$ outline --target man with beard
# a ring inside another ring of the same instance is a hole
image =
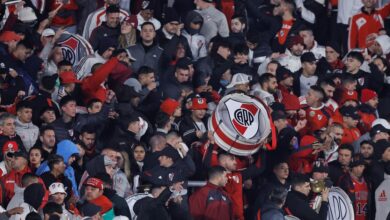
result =
[[[91,160],[93,158],[97,155],[95,142],[96,140],[96,129],[92,126],[85,125],[81,130],[81,132],[79,136],[78,144],[85,150],[85,154],[83,158],[83,160],[84,164]]]
[[[294,80],[293,73],[289,70],[282,66],[276,68],[276,76],[278,87],[278,88],[280,91],[283,98],[284,93],[287,93],[293,95],[292,88],[293,90],[293,84]]]
[[[255,88],[256,89],[252,91],[252,95],[253,95],[259,98],[263,101],[269,106],[276,101],[273,94],[277,93],[276,92],[278,86],[277,81],[275,76],[269,73],[264,73],[266,74],[261,75],[259,79],[259,87]]]
[[[362,155],[367,164],[370,164],[374,154],[374,148],[372,143],[368,141],[364,141],[360,143],[360,152]]]
[[[317,60],[312,52],[305,52],[300,58],[300,59],[302,67],[299,71],[294,74],[295,75],[294,82],[294,93],[298,96],[305,96],[308,92],[311,86],[316,85],[317,82],[319,77],[316,74],[317,64]]]
[[[49,126],[45,126],[43,127],[42,128],[41,126],[39,139],[41,143],[41,148],[43,153],[42,157],[46,160],[50,155],[55,154],[56,150],[56,144],[55,131],[53,127]]]
[[[329,80],[327,79],[320,82],[320,87],[324,90],[327,100],[325,104],[326,106],[334,112],[339,108],[339,106],[335,100],[333,98],[336,88],[336,84],[331,80]]]
[[[361,134],[358,128],[357,128],[360,118],[357,108],[352,106],[345,106],[339,109],[342,116],[344,130],[344,134],[342,140],[342,144],[352,144],[352,143],[360,138]]]
[[[346,144],[339,146],[338,152],[338,156],[337,160],[330,163],[329,164],[329,176],[332,182],[336,184],[339,180],[341,176],[342,176],[348,171],[352,158],[354,151],[352,146],[347,144]]]
[[[298,71],[301,67],[301,62],[300,58],[303,53],[304,49],[304,42],[303,38],[298,35],[294,35],[289,38],[287,42],[287,48],[284,56],[281,56],[280,63],[283,67],[284,66],[292,72],[294,72]]]
[[[342,140],[344,134],[344,130],[342,125],[338,123],[334,123],[328,127],[328,132],[326,132],[320,137],[324,140],[326,140],[326,135],[328,135],[330,141],[325,147],[323,152],[324,156],[325,162],[329,163],[335,160],[337,160],[338,154],[338,149],[341,144],[341,140]]]

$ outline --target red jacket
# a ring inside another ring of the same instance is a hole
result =
[[[84,97],[84,102],[86,103],[90,100],[96,98],[102,101],[103,102],[105,102],[107,89],[101,85],[107,78],[110,73],[114,70],[119,61],[117,58],[112,58],[97,69],[92,75],[87,77],[83,79],[82,84],[81,86]]]
[[[91,203],[100,207],[101,209],[100,214],[102,215],[107,212],[111,210],[113,208],[113,204],[112,203],[106,196],[103,195],[93,200],[89,201]]]
[[[370,34],[377,34],[380,29],[384,27],[384,23],[383,21],[390,13],[390,4],[387,4],[386,6],[380,9],[372,11],[370,14],[362,9],[362,12],[357,14],[353,16],[350,23],[349,34],[349,43],[348,41],[349,50],[356,48],[367,48],[366,42],[367,38]]]
[[[232,202],[227,193],[223,191],[221,187],[216,186],[208,182],[205,186],[201,188],[191,195],[189,199],[189,206],[191,215],[194,220],[233,220],[232,206]]]
[[[19,186],[20,187],[22,187],[22,176],[27,173],[29,173],[31,172],[30,168],[26,165],[25,168],[20,171],[11,170],[10,173],[7,174],[1,178],[5,191],[5,198],[8,203],[12,198],[14,196],[14,192],[15,184]]]
[[[70,0],[65,4],[64,4],[52,21],[52,25],[57,26],[71,26],[76,24],[76,18],[75,14],[78,9],[78,6],[75,0]],[[59,6],[58,1],[52,1],[51,5],[50,10],[54,10]]]

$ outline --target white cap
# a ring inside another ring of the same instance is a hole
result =
[[[21,9],[18,14],[18,19],[23,22],[30,22],[36,20],[37,20],[37,16],[36,15],[31,7],[25,7]]]
[[[233,75],[232,79],[230,83],[230,84],[227,85],[226,88],[232,88],[236,85],[245,84],[250,82],[251,78],[249,75],[242,73],[238,73],[234,75]]]
[[[371,125],[371,127],[375,127],[374,126],[379,124],[383,126],[385,128],[390,130],[390,123],[386,120],[382,118],[377,118],[379,119],[374,120]]]
[[[49,195],[52,195],[58,193],[64,193],[66,197],[67,194],[65,190],[65,188],[63,184],[64,183],[58,182],[54,182],[56,183],[52,183],[49,187]]]
[[[386,55],[390,53],[390,37],[387,35],[382,35],[380,36],[379,36],[375,39],[381,47],[384,55]]]
[[[54,36],[55,35],[55,31],[54,30],[50,28],[47,28],[43,30],[42,35],[43,37]]]

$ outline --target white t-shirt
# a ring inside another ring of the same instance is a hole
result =
[[[306,77],[303,75],[301,75],[300,78],[300,94],[301,96],[305,96],[308,92],[311,86],[315,85],[317,83],[318,77],[318,76],[313,75],[315,76]]]

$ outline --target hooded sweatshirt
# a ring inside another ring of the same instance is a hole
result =
[[[104,159],[104,155],[98,155],[98,156],[89,161],[86,165],[86,170],[82,176],[80,182],[79,189],[81,192],[83,185],[83,184],[87,179],[90,176],[94,176],[99,173],[106,173]]]
[[[190,24],[192,23],[201,22],[201,28],[203,24],[203,18],[198,12],[192,11],[187,14],[185,21],[184,28],[182,35],[187,39],[193,58],[194,62],[200,58],[205,57],[207,56],[206,41],[204,36],[200,34],[200,29],[196,30],[191,28]]]
[[[72,141],[68,140],[63,140],[57,144],[57,149],[56,154],[61,156],[64,158],[64,162],[66,166],[66,168],[64,174],[72,183],[72,189],[76,196],[79,196],[79,194],[75,177],[75,173],[73,168],[68,163],[70,157],[75,154],[79,154],[79,151],[77,147]],[[46,160],[45,162],[41,164],[41,166],[37,169],[36,173],[37,175],[41,175],[45,172],[50,171]]]
[[[15,121],[16,126],[15,128],[16,132],[20,137],[27,152],[28,151],[29,151],[31,147],[33,147],[35,143],[38,138],[39,134],[39,128],[32,123],[33,122],[25,123],[21,122],[18,117]]]

